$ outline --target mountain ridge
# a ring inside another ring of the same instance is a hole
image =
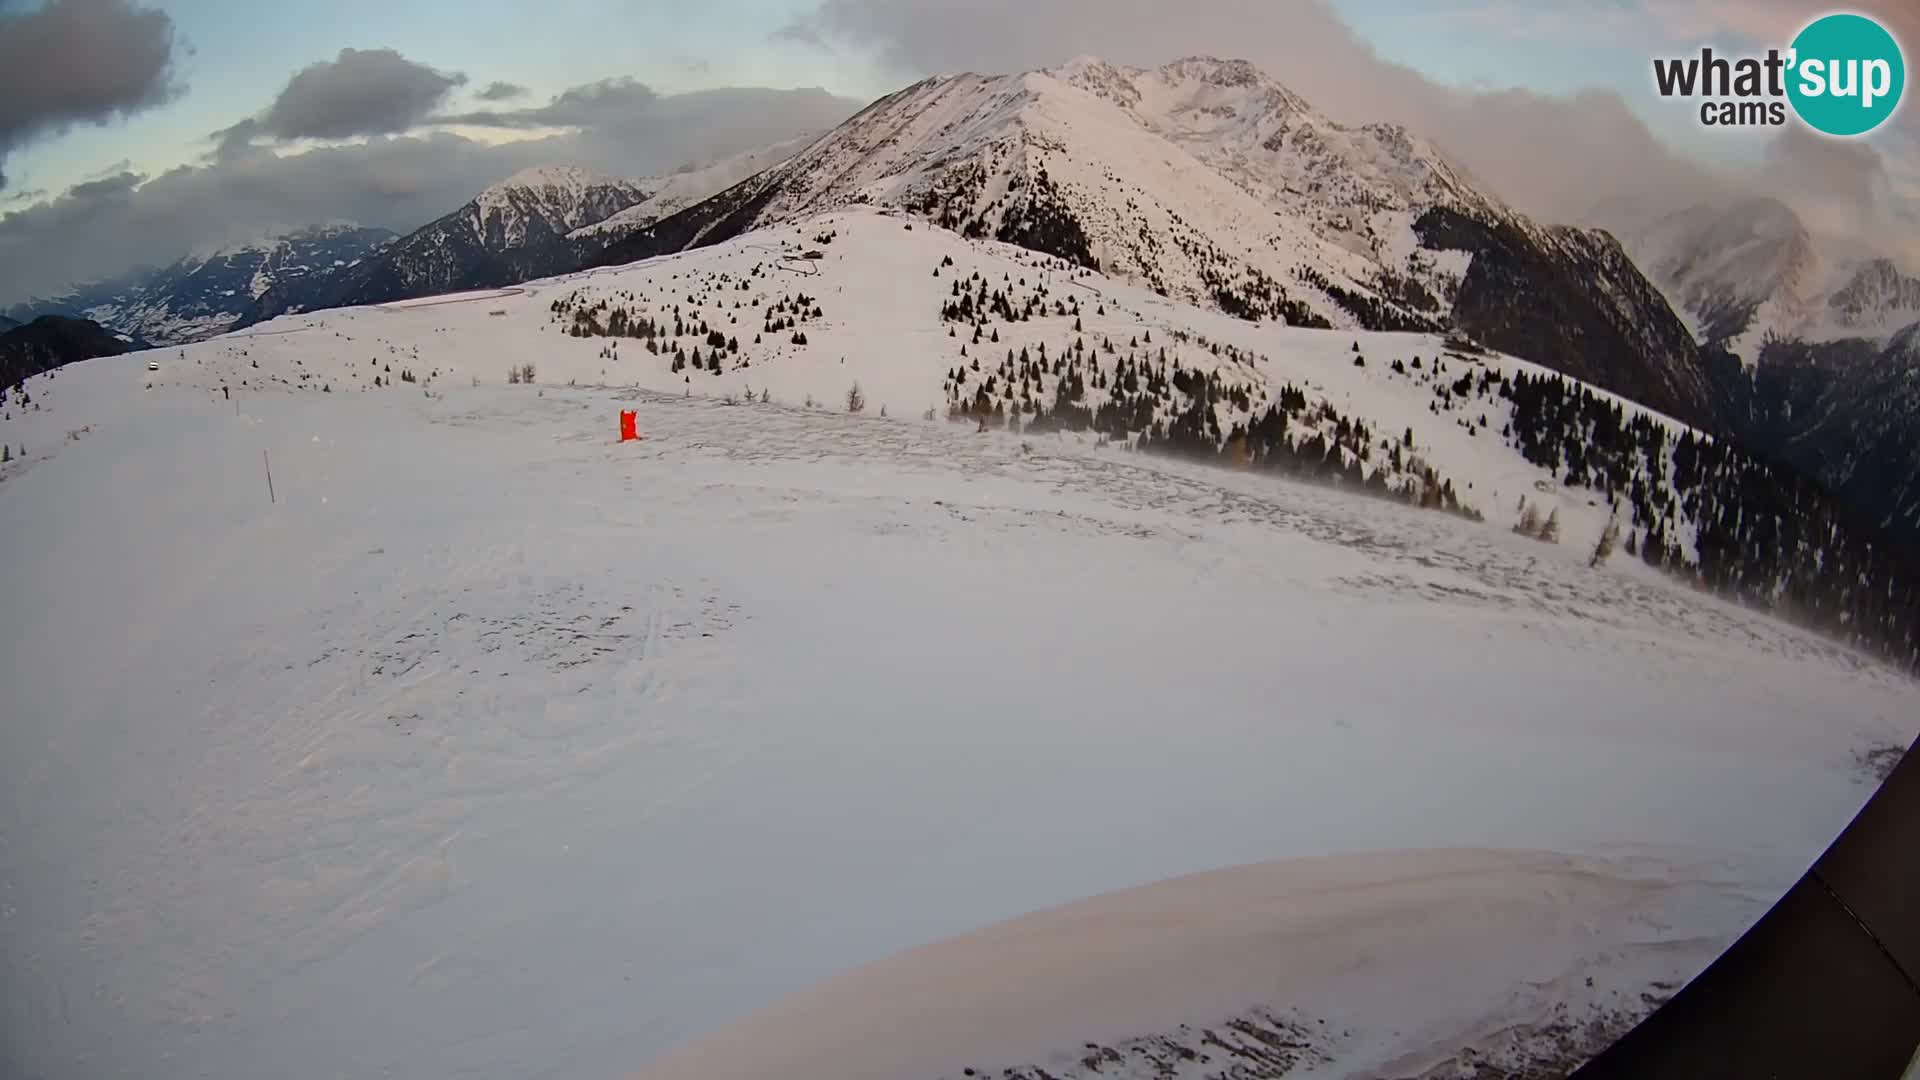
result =
[[[1321,116],[1296,94],[1244,61],[1191,57],[1155,69],[1125,68],[1087,57],[1053,69],[1006,75],[961,74],[926,79],[888,95],[785,162],[613,244],[594,264],[614,265],[729,239],[745,231],[851,205],[891,205],[968,236],[1001,239],[1244,317],[1318,327],[1457,332],[1497,339],[1505,352],[1565,367],[1602,386],[1633,388],[1649,406],[1711,431],[1725,431],[1724,403],[1686,326],[1611,238],[1592,231],[1538,225],[1477,186],[1429,143],[1390,123],[1343,127]],[[1530,308],[1577,314],[1572,326],[1550,326],[1522,316]],[[1522,271],[1552,268],[1544,285]],[[1598,299],[1571,295],[1595,282]]]
[[[240,324],[249,325],[289,313],[410,299],[468,289],[499,287],[577,269],[614,240],[664,214],[702,199],[792,152],[810,136],[684,167],[670,174],[629,179],[608,176],[569,164],[530,167],[486,188],[462,206],[385,247],[376,257],[328,277],[304,294],[274,289],[262,294]]]
[[[273,289],[299,296],[336,267],[352,265],[377,252],[397,237],[391,231],[345,223],[307,227],[212,247],[159,268],[141,269],[101,282],[82,286],[61,297],[27,302],[8,310],[19,321],[48,313],[88,319],[119,333],[158,345],[179,345],[217,335],[240,325],[262,294]]]

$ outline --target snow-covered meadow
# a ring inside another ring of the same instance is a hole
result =
[[[772,388],[764,406],[693,396],[650,355],[610,363],[540,319],[571,281],[472,303],[299,317],[185,350],[91,361],[32,384],[42,409],[0,423],[0,438],[29,452],[0,471],[0,983],[0,1072],[31,1077],[615,1076],[851,968],[1043,908],[1220,867],[1304,858],[1289,887],[1361,873],[1388,883],[1346,911],[1280,905],[1266,884],[1249,892],[1274,918],[1224,927],[1170,984],[1193,990],[1117,1001],[1099,1031],[1068,995],[1018,1010],[1019,1027],[956,1027],[876,1066],[937,1075],[1040,1057],[1259,1008],[1344,1025],[1311,1076],[1345,1075],[1561,1002],[1596,1007],[1687,978],[1805,868],[1870,793],[1860,755],[1913,737],[1913,684],[1822,641],[1624,564],[1589,570],[1584,544],[1544,545],[1506,530],[1257,475],[1162,461],[1071,435],[1027,438],[926,419],[948,359],[896,371],[903,342],[945,347],[939,323],[879,342],[846,322],[857,303],[907,327],[921,300],[886,292],[884,265],[861,298],[829,293],[819,352],[784,351],[702,389]],[[1347,362],[1349,336],[1291,339],[1329,395],[1382,386],[1372,407],[1418,415],[1426,392]],[[1485,487],[1528,483],[1518,456],[1431,417],[1430,455]],[[829,400],[851,372],[871,387],[868,415],[800,405],[803,390]],[[840,1020],[866,1015],[898,968],[843,992]],[[362,392],[370,361],[441,378]],[[898,256],[937,300],[933,246]],[[537,358],[542,386],[499,386],[508,364]],[[981,984],[918,980],[930,1007]],[[636,408],[645,442],[614,441],[619,409]],[[1352,856],[1428,850],[1395,867]]]

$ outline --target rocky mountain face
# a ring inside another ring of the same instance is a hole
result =
[[[141,271],[96,285],[84,287],[64,297],[18,306],[13,313],[18,320],[46,313],[88,318],[118,333],[158,345],[180,345],[224,333],[240,323],[262,295],[272,289],[297,297],[329,274],[358,264],[396,238],[392,231],[347,225],[313,227],[190,255],[162,269]]]
[[[1486,345],[1535,361],[1680,418],[1703,430],[1719,431],[1728,413],[1726,397],[1714,375],[1715,358],[1696,346],[1687,329],[1616,241],[1603,232],[1560,227],[1532,233],[1510,222],[1436,206],[1415,223],[1424,245],[1473,255],[1454,300],[1453,321]]]
[[[703,163],[690,165],[665,176],[645,178],[638,182],[650,192],[645,199],[601,221],[574,230],[570,235],[583,252],[598,254],[598,250],[732,186],[787,159],[818,137],[818,132],[795,139]]]
[[[1603,208],[1599,216],[1617,221],[1626,248],[1690,322],[1707,355],[1718,360],[1708,365],[1733,436],[1757,451],[1804,470],[1883,527],[1904,538],[1920,542],[1920,376],[1915,373],[1914,341],[1920,325],[1920,278],[1904,272],[1893,260],[1847,248],[1811,233],[1792,209],[1775,199],[1749,198],[1649,215],[1624,207]]]
[[[17,386],[27,379],[77,361],[129,352],[140,346],[91,321],[56,315],[42,315],[29,322],[0,330],[0,391]]]
[[[1894,261],[1833,238],[1814,235],[1791,208],[1774,198],[1748,197],[1654,213],[1622,202],[1603,207],[1594,216],[1616,234],[1635,261],[1692,323],[1698,339],[1730,352],[1752,367],[1768,343],[1779,340],[1832,341],[1850,337],[1872,338],[1882,343],[1920,317],[1920,277],[1904,272]]]
[[[1891,259],[1875,258],[1858,265],[1841,286],[1826,297],[1825,316],[1830,325],[1849,331],[1876,336],[1890,326],[1897,326],[1904,320],[1920,318],[1920,277],[1902,273]]]
[[[1724,399],[1714,390],[1713,361],[1616,242],[1601,232],[1539,226],[1485,191],[1427,142],[1394,125],[1336,125],[1282,85],[1245,62],[1193,58],[1155,69],[1134,69],[1085,58],[1052,70],[1004,76],[970,74],[927,80],[882,99],[786,161],[613,244],[593,262],[608,265],[722,241],[752,229],[855,203],[895,207],[965,234],[1009,241],[1244,317],[1320,327],[1459,332],[1626,394],[1708,431],[1725,431]]]
[[[1775,341],[1764,347],[1752,376],[1749,412],[1741,434],[1749,444],[1806,471],[1884,528],[1912,542],[1920,543],[1920,321],[1896,333],[1884,346],[1866,337],[1823,342]]]
[[[1596,215],[1618,236],[1625,250],[1689,320],[1698,339],[1751,359],[1763,341],[1806,322],[1810,309],[1804,295],[1823,271],[1811,236],[1791,209],[1775,199],[1755,197],[1722,203],[1705,203],[1670,212],[1651,213],[1623,204],[1604,208]]]

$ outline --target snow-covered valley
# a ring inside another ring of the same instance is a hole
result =
[[[1234,963],[1178,972],[1193,996],[1134,995],[1090,1031],[1065,997],[1050,1028],[1037,990],[1019,1028],[957,1026],[880,1065],[932,1076],[1037,1057],[1260,1008],[1346,1025],[1298,1075],[1349,1076],[1555,1005],[1615,1008],[1689,977],[1806,867],[1870,793],[1862,755],[1912,739],[1912,682],[1824,640],[1685,588],[1633,559],[1586,565],[1606,511],[1551,482],[1476,419],[1439,411],[1432,382],[1388,363],[1447,352],[1428,335],[1331,333],[1252,325],[882,215],[858,212],[651,263],[449,302],[293,316],[188,348],[94,360],[30,381],[37,410],[11,410],[0,439],[24,455],[0,468],[0,681],[7,701],[0,739],[0,1072],[35,1077],[612,1076],[853,968],[1050,906],[1225,866],[1420,849],[1421,889],[1372,895],[1337,917],[1312,904],[1205,940]],[[1015,434],[945,419],[963,344],[990,365],[1017,348],[1145,336],[1262,394],[1288,383],[1414,445],[1489,521],[1128,451],[1088,433]],[[739,337],[718,374],[676,371],[641,339],[569,336],[581,294]],[[1020,295],[1077,296],[1080,315],[1040,314],[977,346],[940,316],[952,286],[977,271]],[[900,991],[978,993],[892,968],[837,998],[842,1021]],[[1563,512],[1561,545],[1515,536],[1506,524],[1522,493]],[[1304,873],[1308,881],[1386,873],[1365,860]],[[752,1058],[705,1069],[696,1054],[678,1075],[753,1075]],[[620,409],[637,410],[643,442],[614,440]],[[1372,961],[1331,974],[1329,940]],[[519,363],[536,364],[538,385],[500,385]],[[857,380],[870,404],[853,417],[839,398]],[[1264,980],[1261,948],[1294,971]],[[773,303],[800,325],[765,332]],[[1492,355],[1451,365],[1521,370]]]

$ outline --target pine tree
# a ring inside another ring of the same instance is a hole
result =
[[[1526,500],[1523,495],[1520,504],[1520,516],[1513,529],[1516,534],[1537,538],[1541,530],[1541,518],[1537,508]]]
[[[1590,568],[1596,568],[1603,564],[1612,554],[1619,540],[1620,529],[1616,520],[1611,517],[1597,542],[1589,563]]]

